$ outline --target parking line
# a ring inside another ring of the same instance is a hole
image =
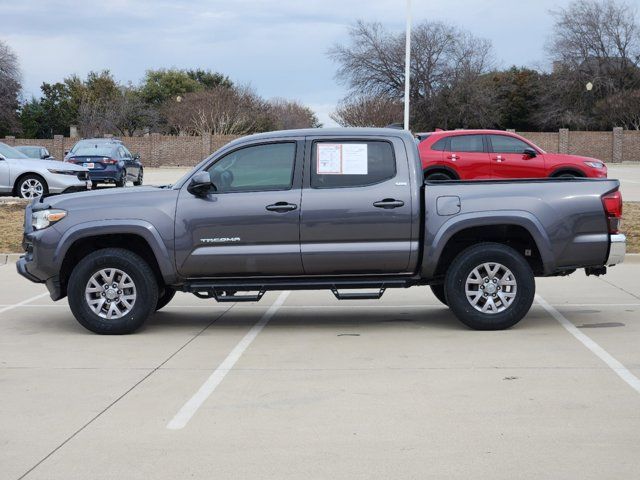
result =
[[[223,380],[240,358],[244,352],[251,344],[273,316],[284,303],[290,292],[284,290],[258,321],[240,341],[194,395],[184,405],[167,425],[167,429],[178,430],[184,428],[197,411]]]
[[[634,375],[621,363],[611,355],[592,339],[581,331],[563,315],[556,309],[544,300],[541,296],[536,294],[536,301],[570,333],[586,347],[606,364],[623,380],[640,394],[640,379]]]
[[[47,292],[30,298],[19,303],[11,305],[9,305],[3,308],[0,308],[0,313],[4,313],[5,312],[24,305],[38,299],[48,295],[50,294]]]

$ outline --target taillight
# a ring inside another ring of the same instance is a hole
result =
[[[615,191],[604,195],[601,198],[608,221],[609,233],[614,234],[619,233],[623,207],[622,197],[620,191]]]
[[[114,159],[106,158],[102,160],[101,163],[108,165],[113,165],[118,163],[118,160]]]

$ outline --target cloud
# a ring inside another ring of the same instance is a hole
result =
[[[336,66],[326,57],[329,46],[347,39],[347,27],[357,19],[382,22],[389,29],[400,31],[404,28],[406,2],[395,0],[308,0],[235,0],[112,0],[108,2],[65,0],[11,2],[0,0],[0,16],[3,26],[0,39],[7,41],[19,55],[23,73],[25,93],[38,95],[40,83],[58,81],[72,72],[84,76],[91,70],[109,69],[121,81],[138,83],[147,69],[165,67],[206,68],[223,72],[239,83],[249,83],[263,96],[295,98],[315,107],[324,124],[333,124],[327,115],[347,92],[334,80]],[[544,59],[543,44],[552,22],[546,10],[565,4],[568,0],[539,0],[532,2],[509,0],[451,0],[444,2],[413,0],[413,21],[438,20],[453,23],[493,42],[500,64],[534,64]]]

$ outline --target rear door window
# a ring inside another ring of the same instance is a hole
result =
[[[445,151],[447,146],[448,138],[442,138],[436,142],[432,145],[431,150],[440,151]]]
[[[456,135],[449,138],[450,144],[450,152],[484,152],[483,135]]]
[[[311,164],[311,188],[338,188],[357,187],[377,184],[396,177],[396,162],[392,145],[386,141],[355,140],[351,141],[317,141],[313,143]]]

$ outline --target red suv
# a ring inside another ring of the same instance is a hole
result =
[[[453,131],[440,131],[416,135],[420,142],[418,146],[426,180],[473,179],[534,178],[551,177],[584,177],[607,178],[607,168],[603,161],[591,158],[573,155],[548,153],[517,134],[495,130],[457,130]]]

